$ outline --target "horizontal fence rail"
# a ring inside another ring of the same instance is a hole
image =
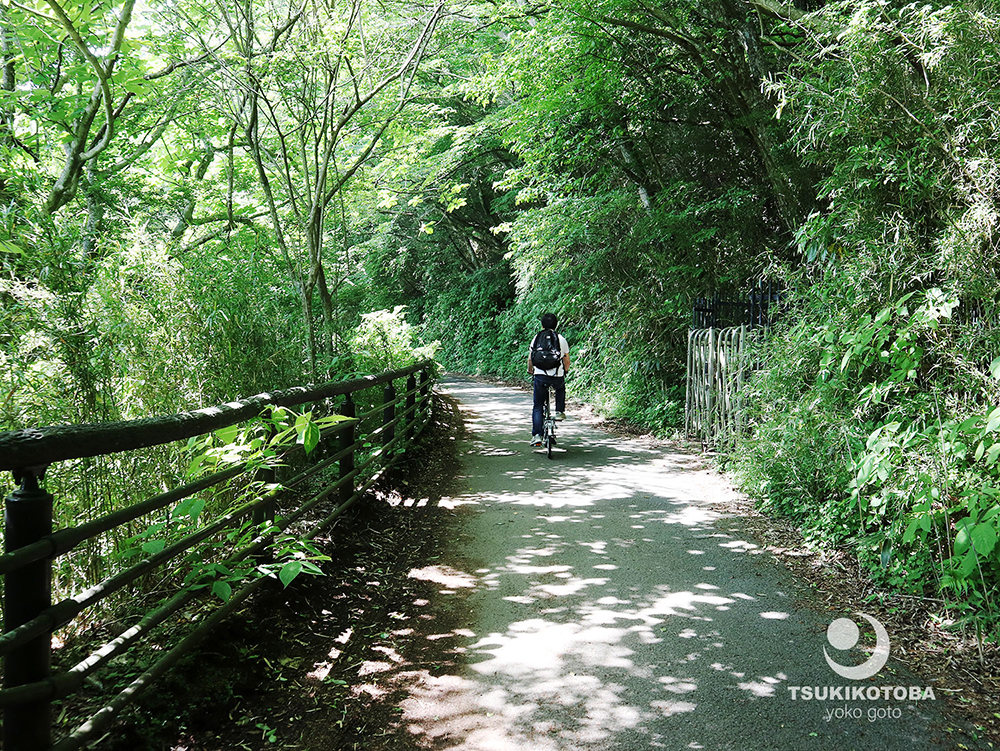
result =
[[[4,552],[0,559],[4,588],[4,616],[0,647],[5,669],[0,701],[3,712],[3,748],[7,751],[74,751],[99,738],[116,716],[257,590],[301,564],[270,560],[277,541],[296,525],[295,544],[307,544],[367,492],[418,437],[430,419],[433,362],[422,362],[406,368],[352,380],[257,395],[237,402],[175,415],[118,423],[28,429],[0,434],[0,470],[12,472],[18,487],[5,499]],[[275,480],[277,465],[293,463],[304,446],[281,444],[273,457],[242,461],[72,528],[52,530],[54,496],[43,488],[46,469],[58,463],[122,453],[193,439],[254,420],[271,407],[290,408],[324,403],[339,396],[338,418],[316,436],[319,458],[282,483]],[[53,605],[52,562],[80,545],[131,523],[144,523],[158,513],[174,523],[140,561]],[[126,592],[154,571],[177,586],[115,638],[72,666],[52,672],[52,634],[113,594]],[[195,607],[201,614],[177,642],[157,651],[159,658],[77,728],[53,743],[51,702],[72,696],[89,678],[153,635],[156,628]],[[245,495],[213,518],[180,523],[171,511],[204,493],[232,487],[235,482]],[[282,516],[276,516],[277,502],[293,492],[305,498]],[[319,520],[305,520],[325,503],[333,508]],[[357,397],[372,405],[358,416]],[[239,572],[221,579],[218,571]]]

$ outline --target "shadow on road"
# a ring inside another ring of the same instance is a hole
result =
[[[412,604],[417,626],[402,630],[416,650],[369,667],[374,678],[366,688],[374,697],[390,681],[407,689],[400,706],[401,727],[415,748],[556,751],[591,748],[890,749],[980,747],[941,715],[943,702],[893,662],[869,681],[850,681],[831,671],[824,650],[844,666],[867,661],[874,639],[864,619],[857,649],[835,650],[826,636],[830,622],[848,613],[827,614],[807,606],[794,581],[747,535],[733,509],[734,491],[695,456],[606,435],[571,419],[559,427],[561,453],[552,462],[528,447],[530,396],[465,379],[449,379],[444,387],[462,406],[469,434],[463,442],[462,490],[439,503],[461,513],[448,554],[409,574],[432,587],[433,594]]]

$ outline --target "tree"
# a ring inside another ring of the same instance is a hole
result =
[[[307,0],[285,14],[279,6],[261,7],[250,2],[216,7],[234,51],[222,61],[220,99],[227,102],[233,128],[245,137],[244,149],[255,169],[276,241],[290,274],[300,292],[308,355],[314,374],[322,357],[329,358],[336,331],[334,302],[328,277],[327,250],[332,206],[342,190],[372,156],[390,125],[410,102],[413,80],[445,9],[442,2],[424,10],[420,19],[413,19],[410,5],[377,14],[360,0],[342,8]],[[317,336],[313,311],[316,294],[322,306],[322,336]],[[236,82],[236,97],[229,82]],[[259,29],[269,28],[263,39]]]

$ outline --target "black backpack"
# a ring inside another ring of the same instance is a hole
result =
[[[550,370],[558,368],[562,360],[562,355],[558,336],[553,329],[544,329],[535,336],[531,350],[530,358],[533,366],[543,370]]]

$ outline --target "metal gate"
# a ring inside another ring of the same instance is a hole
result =
[[[695,436],[705,444],[714,445],[723,444],[732,439],[742,428],[741,393],[748,367],[747,346],[752,333],[746,325],[722,329],[710,328],[689,331],[687,365],[686,410],[686,431],[689,436]]]

